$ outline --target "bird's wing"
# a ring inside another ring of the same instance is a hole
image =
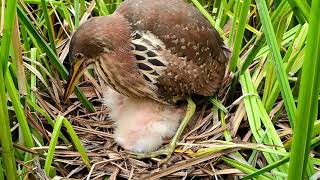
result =
[[[159,51],[164,48],[164,46],[163,42],[158,39],[150,32],[136,30],[132,32],[131,47],[132,45],[132,52],[135,56],[137,60],[138,69],[143,75],[145,79],[146,80],[150,83],[155,84],[157,83],[157,79],[162,73],[164,69],[168,66],[168,62],[164,57],[159,54]]]
[[[220,56],[220,53],[224,51],[224,45],[222,40],[217,32],[208,21],[194,6],[189,3],[187,3],[183,0],[127,0],[117,9],[116,13],[119,13],[125,16],[129,22],[132,30],[149,31],[160,40],[163,42],[167,50],[179,57],[184,57],[188,60],[195,61],[200,65],[207,61],[208,57],[217,61]],[[221,63],[226,63],[227,59],[220,59]]]
[[[209,22],[194,6],[182,0],[127,0],[120,6],[116,12],[123,15],[128,21],[132,32],[138,32],[138,38],[133,39],[131,44],[136,44],[133,51],[138,61],[139,68],[146,80],[151,82],[150,85],[156,83],[160,95],[170,100],[174,97],[180,98],[193,94],[197,94],[207,96],[211,95],[217,91],[223,79],[228,59],[226,53],[222,39]],[[154,52],[157,58],[147,55],[149,51]],[[150,59],[156,59],[157,61],[150,61]],[[145,46],[140,47],[141,43]]]

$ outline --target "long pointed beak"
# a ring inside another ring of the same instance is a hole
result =
[[[68,82],[67,87],[64,94],[64,100],[65,100],[71,95],[75,88],[80,78],[83,74],[87,67],[86,66],[84,62],[84,60],[77,60],[75,64],[73,64],[71,73],[70,73]]]

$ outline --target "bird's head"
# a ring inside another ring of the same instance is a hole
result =
[[[90,19],[81,25],[74,33],[71,39],[69,51],[69,55],[71,66],[71,72],[69,76],[69,80],[67,85],[67,89],[65,90],[64,99],[67,99],[72,93],[78,81],[88,67],[92,65],[103,56],[103,58],[107,60],[115,55],[116,47],[121,47],[121,45],[127,43],[124,41],[128,40],[128,31],[126,27],[128,26],[126,21],[121,18],[112,16],[105,16],[103,17],[95,17]]]

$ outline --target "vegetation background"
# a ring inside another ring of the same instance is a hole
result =
[[[212,26],[216,28],[232,51],[229,71],[226,75],[225,85],[220,94],[222,104],[210,97],[216,108],[208,111],[203,110],[198,113],[198,121],[190,127],[190,130],[179,143],[174,155],[175,161],[161,166],[157,165],[158,159],[140,161],[127,157],[123,151],[112,142],[111,122],[105,121],[107,110],[101,104],[101,82],[93,71],[86,72],[83,82],[82,89],[78,88],[71,102],[61,102],[67,73],[68,44],[73,31],[83,22],[92,16],[101,16],[111,14],[122,1],[118,0],[1,0],[0,19],[1,46],[0,55],[0,179],[46,179],[64,177],[102,179],[113,179],[117,176],[125,178],[139,178],[148,173],[150,179],[165,177],[172,178],[195,177],[223,179],[231,178],[256,179],[316,179],[320,177],[319,169],[320,165],[320,122],[318,112],[320,72],[320,19],[320,0],[190,0],[208,19]]]

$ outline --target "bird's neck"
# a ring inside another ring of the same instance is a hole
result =
[[[126,96],[131,97],[146,97],[147,95],[148,89],[146,89],[146,83],[140,76],[142,75],[135,69],[137,69],[136,65],[131,54],[127,52],[120,52],[111,55],[105,56],[107,55],[101,56],[100,61],[98,61],[96,65],[100,67],[102,71],[98,71],[99,73],[103,72],[102,77],[111,88]]]
[[[153,91],[149,88],[147,83],[139,72],[136,62],[136,58],[132,52],[131,45],[131,31],[130,26],[127,20],[123,15],[117,13],[110,16],[104,17],[109,19],[108,21],[112,22],[112,31],[109,27],[110,32],[105,32],[112,43],[113,48],[114,48],[112,52],[105,53],[101,55],[97,65],[101,67],[104,73],[105,80],[106,80],[110,87],[124,95],[131,97],[137,97],[141,98],[146,97],[156,97]]]

